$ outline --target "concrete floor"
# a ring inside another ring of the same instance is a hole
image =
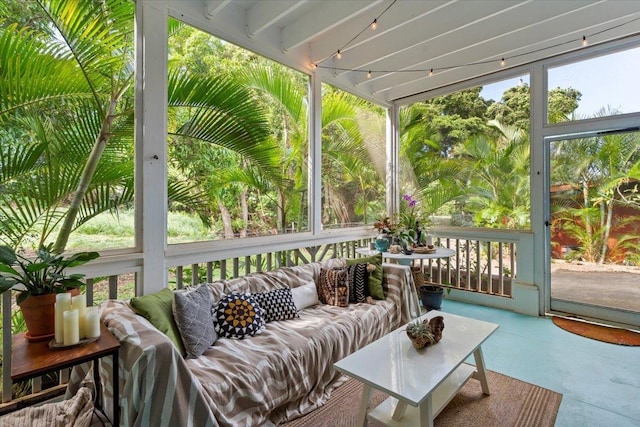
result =
[[[580,270],[568,265],[559,264],[552,267],[551,282],[551,294],[553,298],[591,304],[618,309],[640,312],[640,270],[635,269],[619,270],[596,270],[592,269]]]
[[[609,344],[575,335],[555,326],[549,318],[527,316],[507,311],[453,301],[444,299],[442,311],[500,324],[499,329],[482,345],[487,368],[564,394],[556,421],[557,427],[640,427],[640,347],[629,347]],[[474,363],[471,357],[468,363]]]

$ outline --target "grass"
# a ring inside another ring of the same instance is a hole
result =
[[[117,214],[105,213],[99,215],[80,227],[71,234],[66,249],[75,250],[98,250],[133,247],[135,243],[134,237],[135,227],[135,218],[133,210],[124,210]],[[168,228],[167,233],[168,243],[176,243],[216,239],[218,229],[205,227],[197,215],[180,212],[169,212],[167,222]],[[55,230],[52,236],[56,235]]]

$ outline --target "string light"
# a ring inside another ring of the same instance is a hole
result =
[[[341,59],[341,51],[343,51],[355,40],[366,31],[369,29],[376,30],[378,25],[378,20],[399,0],[393,0],[374,20],[345,44],[341,48],[337,50],[335,54],[329,56],[322,59],[323,60],[316,61],[316,63],[321,63],[332,56],[333,56],[337,59]]]
[[[334,71],[355,72],[365,72],[365,69],[349,68],[343,68],[331,66],[324,66],[320,64],[331,57],[341,59],[343,50],[349,45],[365,31],[370,28],[373,30],[377,29],[378,21],[397,0],[393,0],[391,4],[376,18],[372,22],[334,54],[324,58],[311,64],[313,69],[326,69]],[[406,69],[384,70],[366,70],[367,79],[371,79],[373,71],[380,74],[389,73],[412,73],[419,72],[423,73],[428,72],[428,76],[433,76],[434,72],[439,71],[444,71],[467,66],[473,66],[494,63],[495,59],[485,60],[427,69]],[[586,35],[583,35],[581,39],[574,39],[544,47],[500,58],[500,66],[504,68],[507,59],[513,59],[559,47],[566,45],[573,44],[581,40],[582,47],[586,47],[589,43]],[[640,20],[640,16],[633,19],[599,31],[589,35],[594,36],[622,27]]]

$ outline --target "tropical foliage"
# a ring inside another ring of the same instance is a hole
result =
[[[16,0],[2,3],[0,35],[0,242],[13,247],[37,247],[54,238],[57,253],[65,249],[72,233],[101,214],[131,211],[134,200],[134,80],[133,3],[127,0],[35,0],[23,9]],[[231,238],[309,230],[309,167],[318,148],[310,146],[308,77],[170,18],[168,98],[168,209],[196,215],[208,230],[201,238]],[[436,216],[447,217],[449,225],[523,229],[529,227],[530,195],[529,178],[529,86],[523,82],[506,90],[498,102],[483,99],[481,86],[412,105],[400,110],[400,182],[402,194],[411,194],[416,214],[427,227]],[[369,224],[386,214],[385,188],[384,115],[382,109],[335,88],[323,84],[321,128],[321,220],[324,227]],[[636,135],[630,133],[554,144],[552,183],[574,183],[570,199],[554,198],[558,221],[576,239],[583,242],[584,257],[605,261],[611,233],[619,225],[614,214],[615,206],[640,207],[635,181],[640,178]],[[557,88],[549,91],[549,122],[556,123],[571,118],[582,96],[578,90]],[[625,237],[620,241],[631,248],[635,240]]]

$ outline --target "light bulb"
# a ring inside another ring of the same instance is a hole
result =
[[[342,55],[340,50],[338,50],[336,54],[336,57],[338,60],[342,58]]]
[[[377,19],[373,19],[375,20],[371,23],[371,28],[372,30],[376,30],[377,28]]]
[[[433,69],[430,69],[429,74],[429,76],[433,76]]]
[[[367,78],[370,79],[372,76],[372,74],[370,70],[369,70],[367,74]]]
[[[506,65],[505,64],[505,60],[506,59],[502,58],[500,64],[502,66]]]
[[[588,44],[588,42],[586,36],[583,36],[582,41],[582,46],[587,46]]]

